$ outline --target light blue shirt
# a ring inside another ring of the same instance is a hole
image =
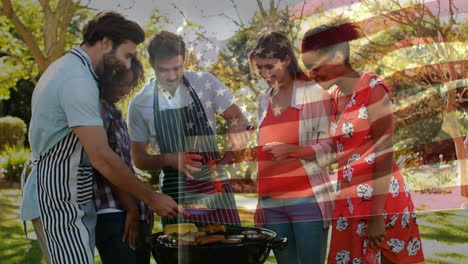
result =
[[[29,132],[29,139],[34,159],[46,152],[72,132],[72,127],[81,126],[103,126],[99,108],[99,91],[97,85],[97,76],[93,69],[91,59],[81,48],[75,47],[72,52],[65,55],[50,65],[41,77],[34,90],[32,98],[32,115]],[[21,220],[31,220],[40,217],[37,195],[37,175],[34,167],[27,180],[23,191],[24,195],[21,206]]]

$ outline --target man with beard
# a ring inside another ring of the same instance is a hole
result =
[[[34,158],[32,172],[26,184],[21,210],[22,220],[32,220],[43,251],[48,263],[94,263],[94,249],[96,214],[93,199],[93,167],[118,188],[131,194],[148,205],[159,215],[170,218],[184,212],[170,197],[153,191],[133,175],[131,170],[117,154],[109,147],[100,113],[99,94],[97,83],[98,77],[109,67],[122,64],[129,68],[137,45],[144,41],[144,33],[139,25],[114,12],[101,12],[88,22],[83,31],[83,41],[81,45],[51,64],[41,77],[34,91],[32,101],[32,116],[29,133],[29,138]]]

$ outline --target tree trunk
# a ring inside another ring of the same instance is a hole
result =
[[[465,152],[464,139],[460,129],[458,119],[456,115],[456,104],[455,97],[456,89],[455,82],[445,84],[447,85],[447,111],[445,114],[442,126],[442,130],[448,134],[454,141],[457,160],[457,170],[460,177],[461,187],[461,194],[466,197],[468,197],[468,161],[467,156]]]

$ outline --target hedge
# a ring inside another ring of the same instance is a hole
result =
[[[24,144],[27,128],[25,122],[19,118],[10,116],[0,118],[0,150],[5,149],[6,146],[16,146],[18,147]]]

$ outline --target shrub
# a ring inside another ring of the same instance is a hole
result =
[[[26,125],[24,121],[16,117],[8,116],[0,118],[0,150],[5,149],[6,146],[21,146],[24,144],[26,132]]]
[[[19,182],[25,161],[26,163],[31,157],[31,153],[29,149],[22,147],[10,146],[6,146],[4,150],[0,154],[0,170],[4,177],[8,181],[15,182]]]

